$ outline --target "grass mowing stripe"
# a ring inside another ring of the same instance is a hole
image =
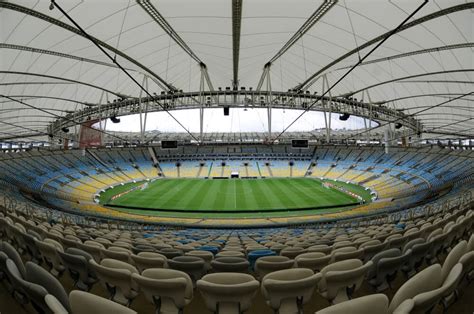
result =
[[[289,191],[289,189],[288,188],[284,189],[287,184],[288,180],[283,181],[275,180],[268,180],[269,187],[272,194],[280,200],[281,204],[281,208],[290,207],[297,207],[298,205],[295,201],[293,196],[291,194],[295,191]]]
[[[180,204],[182,204],[183,208],[198,209],[200,208],[201,202],[204,198],[203,196],[209,189],[208,185],[203,182],[190,186],[187,190],[181,190],[178,196],[181,198]],[[204,207],[207,204],[203,204]]]

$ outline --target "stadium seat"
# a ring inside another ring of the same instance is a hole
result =
[[[147,269],[140,275],[135,273],[132,275],[133,279],[144,293],[148,300],[155,305],[157,313],[182,313],[185,306],[189,304],[193,297],[193,284],[189,275],[181,271],[170,269]]]
[[[77,290],[73,290],[69,295],[69,300],[71,308],[73,314],[90,314],[92,308],[94,313],[99,314],[107,314],[111,313],[118,314],[137,314],[137,312],[133,310],[121,305],[117,303],[95,295],[93,294]]]
[[[61,262],[59,256],[58,251],[63,251],[63,248],[61,244],[55,240],[47,238],[42,241],[37,240],[36,243],[46,265],[50,268],[50,272],[57,277],[61,277],[61,276],[65,269]]]
[[[31,262],[26,262],[26,275],[25,279],[28,283],[25,290],[29,300],[33,302],[36,308],[46,313],[50,312],[53,313],[67,313],[71,311],[67,294],[62,284],[55,277],[38,265]]]
[[[330,261],[331,257],[330,255],[325,255],[324,253],[320,252],[307,252],[309,253],[305,253],[298,255],[295,259],[295,267],[300,268],[308,268],[314,271],[315,272],[319,272],[323,268],[328,265],[329,261]]]
[[[141,273],[145,270],[151,268],[165,268],[168,266],[167,262],[167,258],[163,255],[158,253],[150,252],[141,252],[136,255],[131,255],[131,258],[136,266],[139,272]]]
[[[421,238],[416,238],[406,243],[403,249],[403,255],[409,250],[411,250],[411,255],[407,262],[403,265],[401,269],[406,275],[409,278],[418,272],[425,259],[425,257],[428,252],[430,247],[430,243],[426,242]]]
[[[133,300],[138,294],[138,287],[132,279],[132,274],[137,274],[138,272],[135,267],[122,261],[107,258],[102,260],[100,264],[97,264],[94,259],[89,261],[92,268],[108,291],[111,299],[112,300],[126,306],[129,306]]]
[[[168,264],[170,268],[181,271],[187,273],[190,277],[194,286],[196,282],[204,275],[206,271],[206,263],[202,258],[194,256],[177,256],[170,260],[168,260]]]
[[[411,298],[406,300],[399,305],[396,309],[394,313],[431,312],[432,308],[438,304],[442,299],[443,297],[447,297],[451,295],[457,287],[458,283],[461,278],[462,270],[462,265],[458,263],[453,267],[440,287],[438,287],[435,289],[420,293]],[[447,306],[448,306],[446,302],[441,302],[446,310]]]
[[[223,250],[216,254],[215,258],[222,257],[245,257],[245,254],[239,251],[227,250]]]
[[[322,278],[318,285],[318,293],[333,304],[335,304],[349,300],[352,294],[359,289],[369,269],[373,268],[373,263],[370,261],[364,264],[358,259],[349,259],[330,264],[322,269],[321,272]]]
[[[259,250],[252,251],[248,253],[247,257],[250,264],[251,269],[254,270],[254,266],[257,259],[264,256],[273,256],[277,254],[273,251],[271,250],[261,249],[257,249]]]
[[[238,273],[230,273],[218,273],[205,275],[202,279],[198,280],[197,285],[198,290],[200,291],[209,310],[214,313],[242,313],[246,311],[250,308],[252,300],[255,296],[260,285],[258,281],[254,279],[251,275]]]
[[[120,261],[131,264],[132,262],[131,256],[132,254],[131,250],[128,249],[123,247],[114,246],[110,246],[106,249],[102,251],[103,258],[119,260]]]
[[[268,274],[275,271],[292,268],[294,265],[294,260],[286,256],[263,256],[256,260],[255,265],[255,271],[260,279],[262,279]]]
[[[74,282],[74,286],[79,289],[85,291],[89,291],[95,282],[96,283],[98,280],[96,274],[91,270],[89,262],[93,258],[90,254],[79,249],[73,248],[68,248],[65,252],[57,251],[61,259],[62,263],[68,271],[70,275]]]
[[[198,257],[204,260],[206,265],[206,267],[205,271],[207,272],[211,267],[211,262],[214,258],[214,254],[210,251],[206,250],[193,250],[188,252],[187,253],[186,251],[185,256],[193,256]]]
[[[277,313],[298,313],[302,312],[302,308],[311,298],[315,287],[321,279],[321,274],[314,274],[312,270],[305,268],[295,268],[291,269],[288,269],[276,271],[268,274],[261,280],[261,291],[268,305]]]
[[[286,248],[285,248],[280,251],[280,255],[283,256],[293,259],[300,254],[305,253],[306,251],[306,250],[300,247],[288,247]]]
[[[211,267],[213,271],[218,272],[225,272],[244,273],[248,272],[250,263],[249,264],[248,260],[242,257],[230,256],[225,256],[221,257],[217,257],[211,261]]]
[[[386,295],[382,294],[372,294],[347,301],[331,306],[316,312],[315,314],[345,314],[349,313],[354,314],[365,314],[370,313],[385,314],[389,314],[388,308],[389,304],[389,300]]]
[[[411,250],[408,250],[402,254],[398,248],[393,248],[381,252],[375,255],[371,260],[373,264],[372,268],[368,272],[367,276],[369,284],[375,287],[376,291],[379,292],[385,291],[386,289],[391,288],[391,282],[394,281],[399,270],[407,263],[411,256]]]
[[[425,269],[411,278],[399,288],[391,300],[389,308],[389,313],[395,313],[397,310],[401,313],[406,313],[405,309],[408,304],[412,302],[411,299],[420,294],[434,290],[440,287],[442,283],[441,269],[441,265],[437,264],[434,264]],[[410,304],[408,312],[412,310],[414,306]]]

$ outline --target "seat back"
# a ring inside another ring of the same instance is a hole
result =
[[[224,313],[238,313],[246,311],[251,305],[251,301],[255,295],[260,285],[258,281],[254,279],[252,275],[237,273],[216,273],[207,275],[197,282],[197,286],[203,296],[208,309],[213,312]]]
[[[131,258],[135,264],[140,273],[141,273],[145,270],[151,268],[163,268],[167,267],[167,258],[163,255],[158,253],[150,252],[141,252],[137,254],[139,255],[131,255]]]
[[[370,261],[363,265],[360,260],[354,259],[349,259],[331,264],[322,270],[322,272],[326,282],[326,288],[327,298],[330,300],[334,300],[338,295],[340,290],[345,290],[349,287],[353,291],[357,291],[360,287],[368,270],[372,267],[373,263]],[[341,265],[335,265],[341,262]]]
[[[138,287],[132,279],[131,275],[138,272],[135,267],[127,263],[121,261],[110,259],[103,259],[100,265],[93,260],[89,261],[91,267],[95,272],[100,280],[105,284],[110,293],[113,300],[122,304],[128,304],[130,300],[136,296],[136,291],[138,291]]]
[[[434,290],[429,291],[416,295],[413,299],[413,305],[412,312],[429,312],[442,298],[451,294],[456,288],[458,284],[461,279],[462,269],[462,264],[458,263],[452,268],[446,277],[446,279],[440,287]]]
[[[212,269],[217,272],[248,272],[248,271],[250,264],[247,259],[246,259],[242,257],[218,257],[212,261],[211,264]]]
[[[305,268],[293,268],[291,269],[280,270],[267,274],[262,280],[262,292],[269,304],[273,309],[282,313],[295,313],[302,309],[302,305],[306,303],[310,300],[316,285],[321,278],[321,274],[314,274],[312,270]]]
[[[262,278],[269,273],[274,271],[292,268],[294,264],[294,260],[286,256],[265,256],[258,259],[255,264],[255,270],[260,278]]]
[[[92,308],[94,313],[103,313],[126,314],[138,314],[133,310],[117,303],[95,295],[93,294],[77,290],[72,290],[69,296],[69,299],[72,311],[72,313],[77,314],[90,314]]]
[[[160,300],[160,306],[164,313],[164,308],[172,311],[183,309],[185,305],[189,303],[193,296],[193,286],[190,276],[181,271],[170,269],[146,269],[141,275],[137,274],[133,274],[133,279],[144,293],[148,300],[158,305],[156,301]]]
[[[392,313],[400,304],[406,300],[411,299],[417,295],[422,293],[436,289],[441,286],[442,281],[441,270],[441,265],[437,264],[434,264],[412,277],[399,288],[392,299],[389,308],[389,312]]]
[[[308,252],[310,253],[305,253],[298,255],[295,259],[295,267],[302,268],[308,268],[314,271],[319,271],[326,266],[327,266],[332,256],[328,255],[323,254],[325,253],[319,252]]]
[[[389,301],[386,295],[382,294],[374,294],[366,296],[357,298],[344,302],[331,306],[316,312],[315,314],[345,314],[343,313],[360,314],[374,313],[381,314],[388,314],[388,307]]]
[[[70,312],[70,308],[67,294],[62,284],[55,277],[45,270],[40,266],[31,262],[26,262],[26,277],[25,279],[29,282],[36,284],[45,288],[47,292],[55,297],[61,304],[65,308]]]

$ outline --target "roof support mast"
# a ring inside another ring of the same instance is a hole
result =
[[[238,75],[239,65],[240,40],[241,35],[242,5],[243,0],[232,0],[232,26],[233,48],[233,80],[232,82],[233,90],[237,90],[239,83]]]
[[[135,0],[145,12],[146,11],[153,20],[174,40],[186,53],[200,65],[202,71],[203,67],[207,73],[207,68],[205,64],[192,50],[166,20],[149,0]],[[213,91],[212,82],[211,84],[209,76],[210,75],[206,74],[206,80],[211,91]]]
[[[257,87],[258,92],[263,84],[264,78],[268,73],[270,66],[289,49],[325,15],[339,0],[325,0],[313,13],[294,34],[276,54],[265,64],[261,78],[259,83]]]

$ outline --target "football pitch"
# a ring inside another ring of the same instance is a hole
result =
[[[102,204],[115,208],[132,212],[138,209],[141,213],[148,211],[185,213],[220,213],[224,214],[285,212],[299,210],[338,209],[359,204],[359,200],[337,189],[325,187],[319,179],[311,178],[276,178],[254,179],[213,179],[183,178],[173,179],[167,178],[153,181],[143,186],[144,182],[131,183],[115,187],[102,193],[100,199]],[[334,185],[338,185],[362,197],[366,200],[370,200],[370,194],[362,187],[355,185],[331,181]]]

